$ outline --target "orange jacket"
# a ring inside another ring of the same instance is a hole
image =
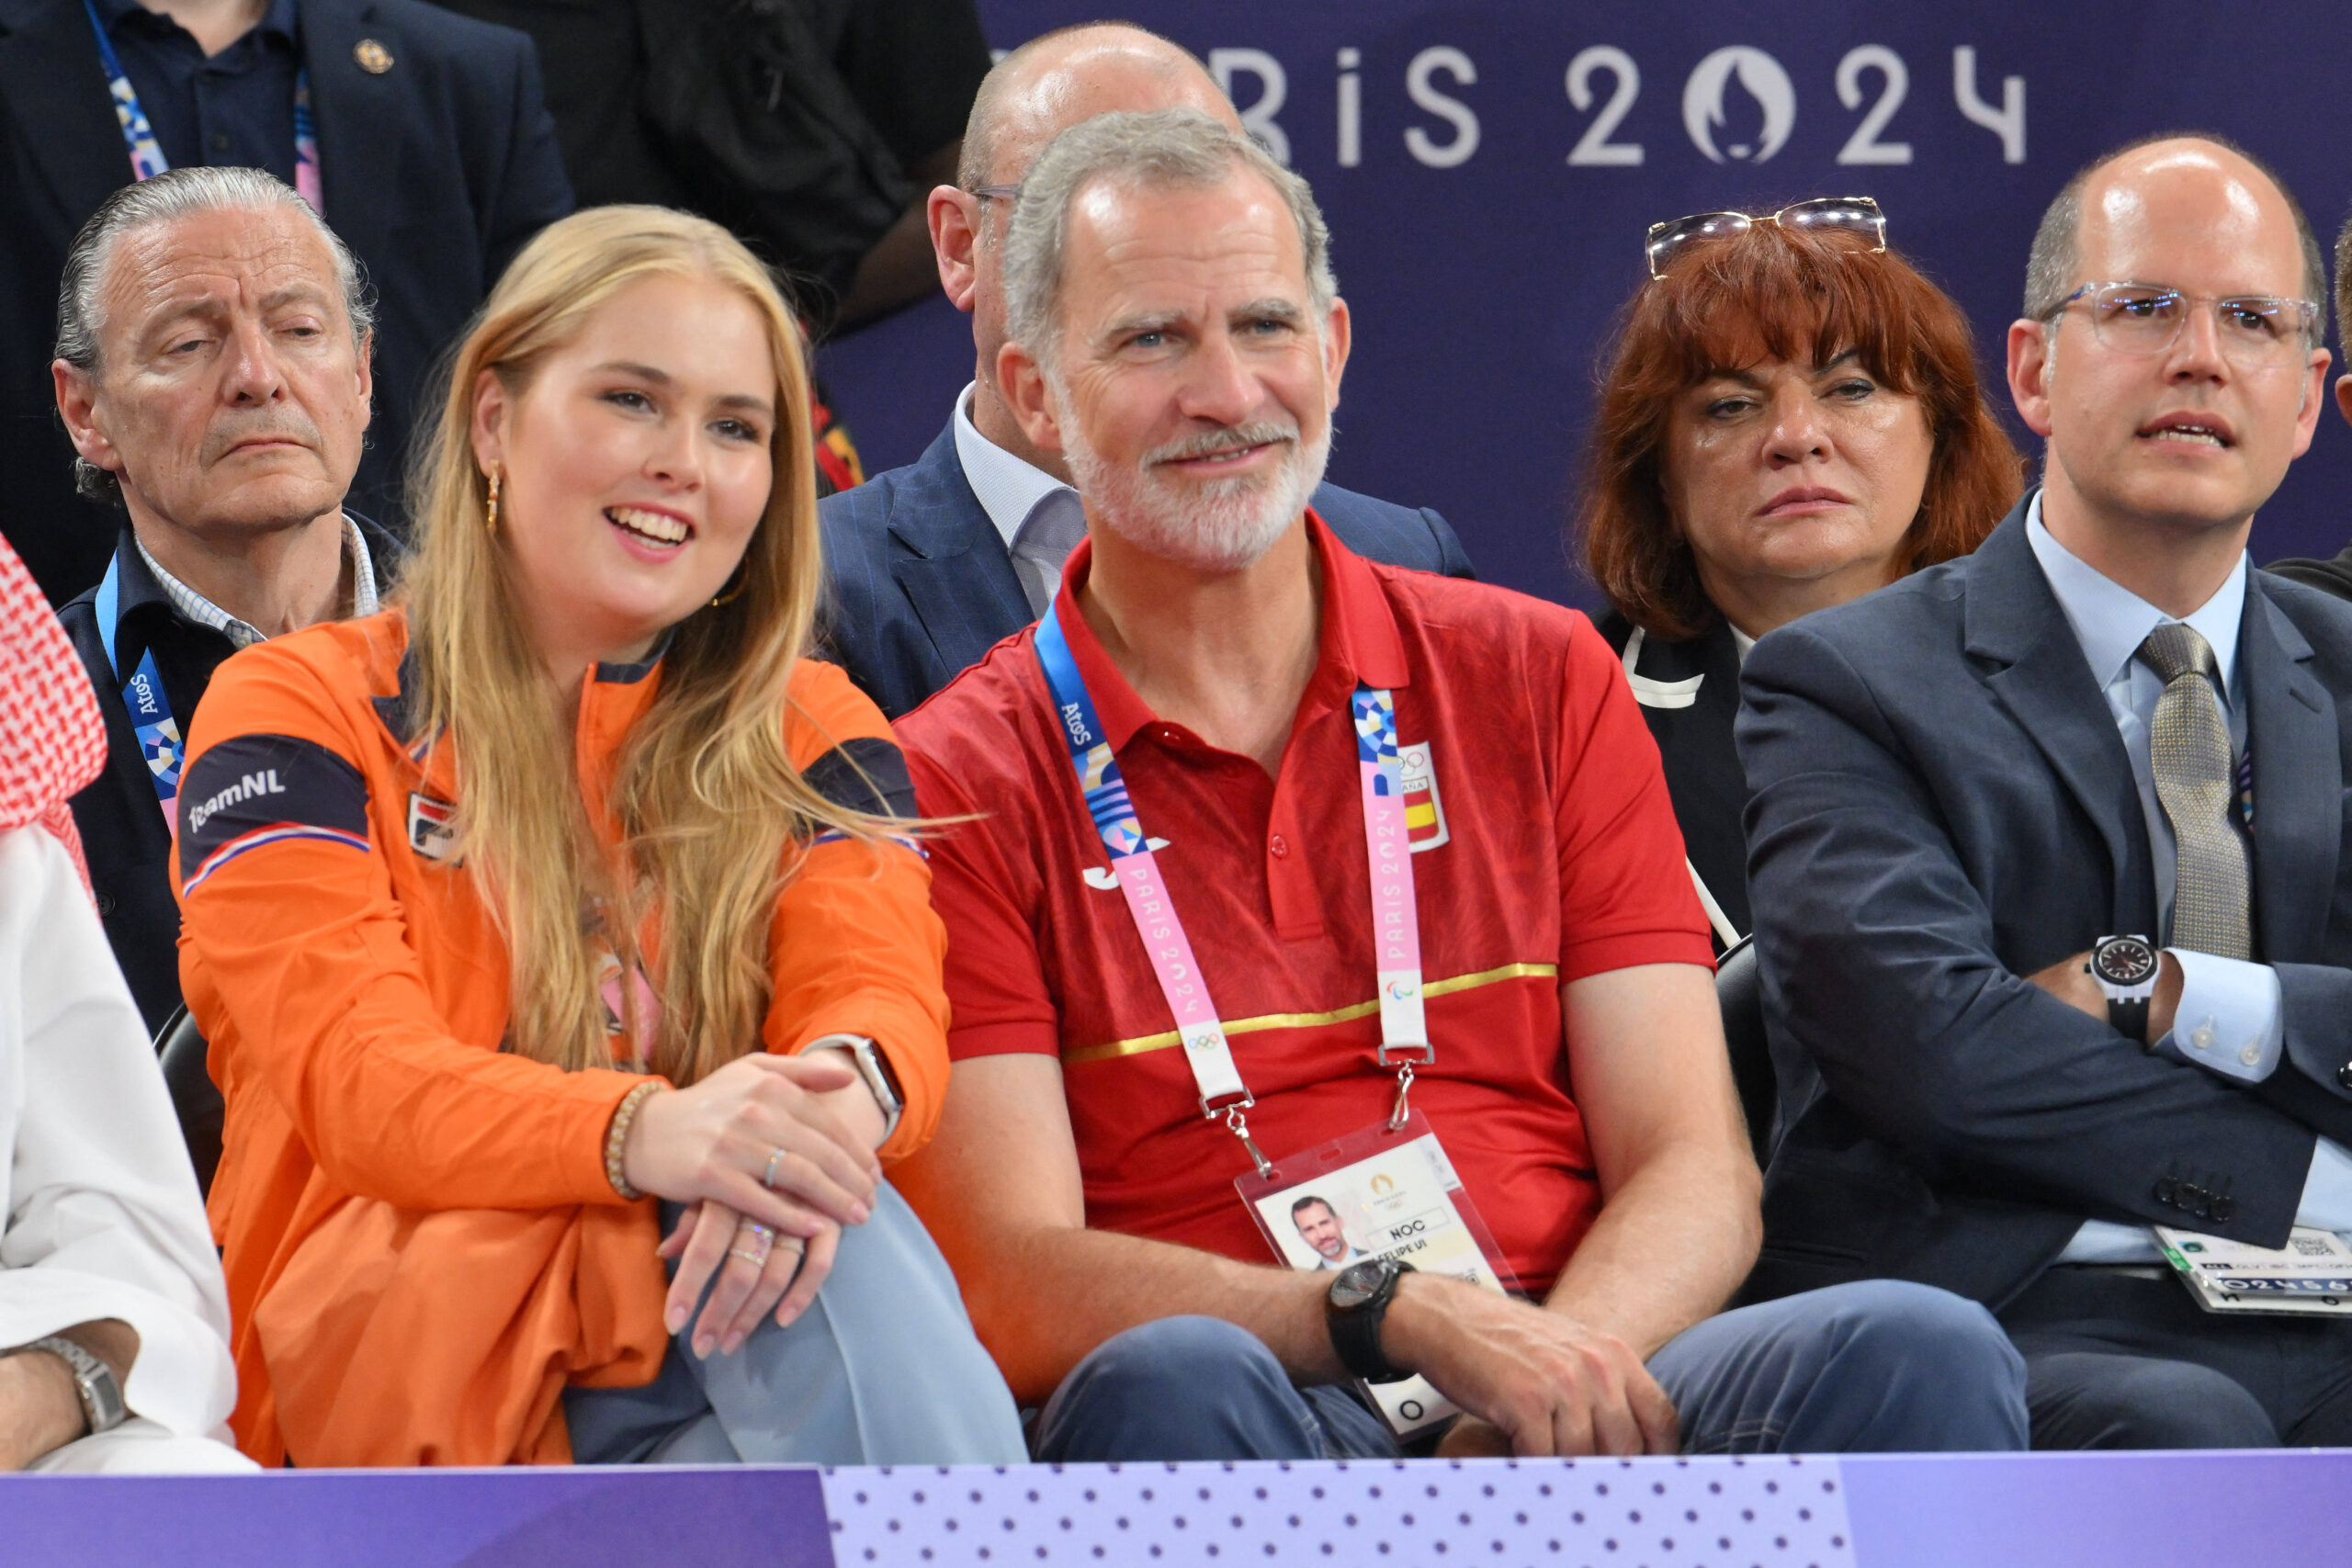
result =
[[[240,1398],[232,1422],[241,1448],[263,1463],[321,1466],[570,1461],[561,1388],[639,1386],[656,1374],[665,1346],[655,1202],[622,1202],[607,1180],[602,1154],[610,1116],[639,1077],[616,1070],[564,1071],[499,1050],[509,1015],[506,948],[469,871],[447,855],[453,762],[410,733],[405,619],[398,612],[311,629],[237,654],[214,677],[190,734],[176,831],[184,989],[227,1103],[222,1156],[209,1207],[229,1280]],[[787,1053],[836,1031],[873,1037],[892,1063],[907,1103],[884,1160],[918,1148],[934,1127],[947,1077],[942,928],[928,906],[928,868],[910,851],[836,840],[817,841],[780,897],[771,941],[775,996],[763,1034],[767,1049]],[[910,815],[904,768],[881,715],[836,667],[806,660],[796,671],[786,727],[791,759],[829,796],[872,806],[859,769]],[[657,692],[659,662],[594,670],[583,689],[578,728],[578,774],[592,820],[609,834],[605,800],[617,744]]]

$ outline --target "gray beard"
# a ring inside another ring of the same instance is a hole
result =
[[[1311,444],[1301,445],[1295,431],[1260,422],[1156,448],[1133,467],[1111,463],[1088,446],[1057,387],[1055,391],[1067,463],[1088,510],[1133,547],[1202,572],[1232,572],[1245,568],[1262,557],[1299,516],[1323,479],[1330,447],[1330,425]],[[1270,477],[1240,477],[1180,488],[1160,478],[1159,463],[1202,445],[1230,441],[1238,435],[1245,443],[1287,438],[1290,444],[1283,465]]]

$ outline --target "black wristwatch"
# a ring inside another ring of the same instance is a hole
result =
[[[2110,1026],[2125,1036],[2146,1045],[2150,1010],[2161,967],[2159,952],[2144,938],[2137,935],[2104,936],[2095,946],[2086,967],[2105,994]]]
[[[1412,1266],[1387,1258],[1355,1263],[1339,1271],[1327,1293],[1326,1315],[1332,1344],[1340,1362],[1352,1376],[1374,1382],[1392,1382],[1411,1375],[1388,1362],[1381,1348],[1381,1325],[1403,1275],[1412,1271]]]

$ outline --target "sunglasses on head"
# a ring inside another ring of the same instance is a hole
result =
[[[1876,200],[1866,196],[1815,198],[1792,204],[1773,213],[1758,216],[1735,211],[1700,213],[1650,225],[1646,234],[1645,253],[1652,279],[1662,277],[1673,259],[1695,243],[1743,233],[1758,223],[1769,222],[1797,231],[1843,230],[1871,237],[1875,254],[1885,252],[1884,216]]]

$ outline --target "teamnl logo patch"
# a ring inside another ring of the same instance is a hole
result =
[[[1430,741],[1400,747],[1401,777],[1408,840],[1412,853],[1433,850],[1448,842],[1450,835],[1439,793]]]
[[[459,859],[453,823],[454,807],[419,793],[409,794],[406,835],[412,851],[426,859],[456,864]]]

